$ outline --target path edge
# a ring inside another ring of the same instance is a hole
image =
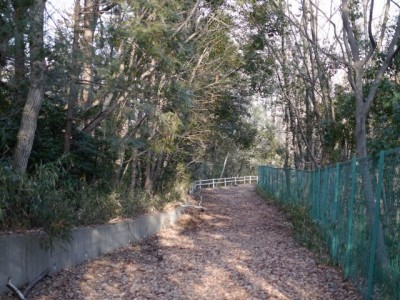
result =
[[[0,296],[9,290],[6,287],[9,277],[14,285],[21,286],[30,282],[35,279],[38,275],[48,268],[50,270],[50,274],[58,272],[64,269],[98,257],[104,254],[154,235],[159,231],[174,224],[184,212],[183,207],[178,207],[167,212],[140,216],[134,219],[118,223],[93,226],[81,227],[72,229],[70,242],[63,245],[57,245],[52,251],[43,249],[40,244],[41,239],[45,237],[44,233],[33,233],[0,235]]]

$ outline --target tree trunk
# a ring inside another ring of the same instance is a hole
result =
[[[80,11],[81,9],[80,0],[76,0],[74,8],[74,32],[72,48],[71,66],[70,77],[69,89],[68,102],[67,114],[66,127],[64,138],[64,153],[68,153],[71,149],[72,137],[72,131],[74,116],[74,112],[76,104],[79,94],[79,88],[78,81],[79,77],[80,69],[78,62],[79,50],[79,42],[80,20]]]
[[[12,5],[14,10],[14,40],[15,46],[14,59],[15,79],[14,90],[16,103],[22,105],[26,96],[26,71],[25,64],[26,60],[25,49],[24,35],[25,31],[26,13],[27,9],[20,1],[12,1]]]
[[[132,170],[131,172],[130,191],[130,195],[133,199],[135,196],[135,191],[137,187],[138,168],[139,167],[137,158],[138,154],[138,151],[136,147],[135,149],[134,147],[133,152],[131,159],[132,160],[131,165]]]
[[[145,176],[145,188],[146,192],[151,193],[153,189],[153,181],[152,170],[152,166],[153,160],[152,155],[150,151],[149,152],[148,150],[146,159]]]
[[[363,92],[362,71],[356,68],[354,77],[355,87],[354,89],[356,101],[356,131],[357,151],[359,158],[367,158],[367,138],[366,124],[367,112],[364,106],[365,106]],[[366,159],[360,163],[360,170],[362,181],[362,188],[366,205],[368,221],[369,231],[372,235],[374,223],[375,199],[374,195],[377,194],[372,185],[373,179],[370,170],[370,161]],[[377,261],[380,267],[384,268],[389,265],[389,261],[386,244],[385,245],[384,234],[381,222],[379,222],[378,226],[377,255]]]
[[[371,13],[365,30],[369,31],[368,35],[370,44],[370,49],[363,59],[361,59],[359,47],[359,42],[356,37],[357,30],[355,25],[351,21],[348,0],[342,0],[341,11],[344,31],[344,41],[346,48],[348,63],[354,73],[350,72],[348,74],[349,81],[354,91],[356,102],[356,134],[357,150],[359,157],[365,158],[360,167],[360,171],[362,178],[362,187],[367,210],[368,223],[371,234],[374,226],[374,208],[375,204],[373,184],[373,177],[370,172],[370,162],[366,159],[367,155],[367,140],[366,121],[370,106],[375,98],[378,87],[384,75],[393,59],[399,52],[398,44],[400,37],[400,16],[397,16],[397,21],[396,28],[389,42],[385,58],[381,65],[378,69],[370,86],[367,97],[364,98],[363,83],[363,76],[368,64],[376,50],[376,43],[371,31],[372,23],[372,14],[373,4],[371,4],[370,11]],[[379,222],[377,248],[377,265],[381,268],[385,268],[389,266],[389,261],[381,222]],[[381,32],[383,33],[386,29],[386,25],[382,25]]]
[[[160,153],[158,156],[154,172],[154,181],[156,184],[156,189],[158,189],[162,188],[162,183],[160,179],[161,179],[163,171],[163,167],[165,160],[166,156],[164,153]]]
[[[18,133],[16,146],[13,159],[13,166],[15,170],[25,174],[27,168],[28,162],[32,149],[37,123],[39,113],[43,100],[43,93],[44,73],[45,63],[43,55],[44,49],[43,31],[45,2],[44,0],[35,0],[32,7],[32,17],[29,40],[30,46],[30,62],[31,68],[30,85],[26,102],[23,110],[20,127]]]
[[[227,153],[227,154],[224,161],[222,170],[220,176],[220,178],[222,178],[225,171],[226,164],[228,159],[229,153]]]
[[[118,185],[121,175],[121,174],[125,159],[126,147],[126,140],[128,136],[129,130],[129,120],[124,120],[122,123],[122,128],[120,129],[118,134],[119,138],[119,143],[117,153],[117,158],[114,162],[114,171],[112,181],[113,185],[116,186]]]
[[[82,50],[84,58],[82,70],[81,80],[83,85],[80,106],[84,109],[88,108],[92,104],[93,100],[93,59],[94,53],[93,48],[94,32],[95,32],[98,14],[98,0],[85,0],[84,4],[83,37],[82,46]]]

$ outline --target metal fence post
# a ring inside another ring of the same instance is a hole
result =
[[[378,234],[379,221],[380,207],[380,201],[382,189],[383,175],[384,162],[385,156],[385,152],[383,149],[380,153],[379,164],[379,169],[378,182],[377,187],[374,219],[373,232],[372,240],[370,250],[370,257],[368,277],[368,289],[366,298],[371,299],[374,283],[375,261],[376,257],[376,253]]]
[[[318,185],[318,189],[317,204],[317,217],[319,221],[321,218],[321,196],[322,192],[321,179],[321,169],[318,169],[318,182],[317,180]]]
[[[315,220],[317,219],[318,211],[318,174],[318,170],[317,168],[314,172],[313,187],[313,193],[312,212],[312,219]]]
[[[300,183],[299,182],[302,193],[301,197],[301,201],[304,202],[306,193],[305,180],[305,175],[306,177],[305,173],[306,174],[304,170],[300,170],[300,181],[299,179]]]
[[[338,204],[339,199],[340,179],[340,164],[338,163],[337,162],[336,167],[335,194],[334,204],[333,217],[333,224],[330,225],[333,226],[332,246],[331,244],[332,257],[333,257],[335,261],[337,261],[338,243],[338,233],[337,224]]]
[[[311,207],[312,210],[313,208],[314,192],[314,171],[315,170],[311,171],[311,180],[309,186],[309,197],[308,202]]]
[[[321,207],[322,214],[322,218],[321,218],[324,229],[326,232],[326,224],[327,218],[326,209],[326,205],[328,198],[329,184],[328,167],[326,166],[324,170],[324,182],[323,199],[321,204],[322,208]],[[325,237],[326,239],[326,236]]]
[[[352,241],[353,219],[353,211],[355,196],[356,171],[356,157],[354,156],[353,155],[352,164],[351,186],[351,187],[349,203],[348,212],[348,227],[347,244],[345,258],[345,278],[349,278],[350,266],[350,257],[352,249]]]
[[[276,176],[273,175],[277,175],[273,173],[275,173],[275,169],[271,169],[271,173],[273,174],[270,174],[270,188],[271,186],[270,191],[271,195],[274,195],[275,190],[274,192],[275,185],[274,184],[274,183],[276,179]]]
[[[279,173],[279,198],[280,200],[284,197],[282,197],[283,189],[283,180],[282,171],[280,168]]]

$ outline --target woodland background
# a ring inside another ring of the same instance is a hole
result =
[[[142,211],[161,207],[167,202],[178,200],[185,194],[189,183],[196,179],[250,175],[258,164],[310,169],[399,146],[400,126],[399,44],[400,28],[399,6],[396,1],[342,0],[323,6],[316,0],[290,1],[277,0],[245,1],[202,0],[136,1],[76,0],[71,11],[54,13],[54,4],[41,0],[0,0],[0,231],[42,228],[49,234],[48,242],[67,237],[71,226],[101,223],[117,217],[131,217]]]

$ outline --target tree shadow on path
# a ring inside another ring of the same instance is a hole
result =
[[[32,291],[32,299],[363,299],[350,283],[343,280],[338,269],[316,264],[313,254],[301,247],[292,239],[291,226],[280,212],[257,195],[253,186],[243,186],[202,190],[204,213],[197,209],[188,209],[177,224],[139,243],[113,252],[92,261],[61,272],[53,278],[45,281]]]

